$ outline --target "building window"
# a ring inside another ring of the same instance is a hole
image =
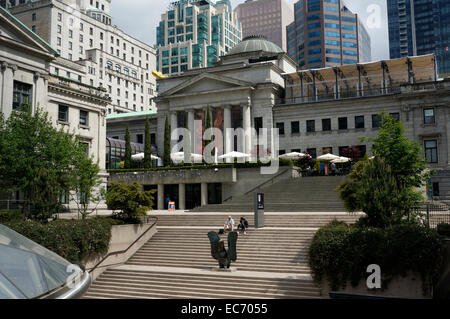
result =
[[[400,114],[398,113],[389,113],[392,118],[397,121],[401,120],[400,119]]]
[[[348,127],[347,118],[345,117],[340,117],[342,118],[338,118],[338,129],[341,130],[346,130]]]
[[[13,88],[13,109],[21,109],[25,106],[31,106],[32,100],[32,85],[16,81],[14,81]]]
[[[365,127],[364,118],[364,116],[355,116],[355,127],[356,129],[360,129]]]
[[[80,125],[87,126],[89,125],[89,112],[81,110],[80,111]]]
[[[137,143],[141,144],[145,143],[144,142],[143,134],[137,134]]]
[[[282,123],[276,123],[276,129],[277,127],[279,131],[279,135],[284,135],[285,133],[284,127],[284,123],[280,122]]]
[[[306,122],[306,126],[307,132],[315,132],[315,120],[307,120]]]
[[[294,121],[292,122],[291,123],[291,134],[299,134],[300,132],[300,128],[299,121]]]
[[[372,128],[377,128],[381,127],[381,119],[380,115],[376,114],[374,115],[372,115]]]
[[[424,109],[424,124],[435,124],[435,118],[434,109],[432,108],[428,109]]]
[[[440,196],[439,193],[440,195],[439,186],[439,182],[433,182],[432,187],[433,196]]]
[[[308,154],[311,155],[311,156],[314,160],[317,156],[317,153],[316,148],[308,148],[307,151]]]
[[[322,131],[331,131],[331,119],[322,119]]]
[[[437,140],[426,140],[428,141],[424,141],[425,150],[425,154],[426,158],[429,163],[436,163],[438,162],[437,147]]]
[[[58,110],[58,121],[65,122],[63,123],[68,123],[68,114],[69,110],[67,106],[61,105],[59,105]]]
[[[287,153],[286,152],[285,150],[279,150],[279,155],[283,155]]]
[[[322,150],[322,154],[332,154],[333,148],[331,147],[323,147]]]

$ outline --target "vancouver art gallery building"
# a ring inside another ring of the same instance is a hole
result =
[[[435,199],[446,199],[450,194],[449,146],[450,132],[449,128],[450,80],[438,78],[434,55],[398,59],[311,70],[296,70],[296,64],[279,47],[261,37],[254,36],[246,38],[218,61],[214,67],[188,70],[181,75],[159,79],[159,95],[156,99],[158,111],[152,118],[156,118],[156,145],[159,156],[163,156],[165,121],[167,117],[172,129],[189,127],[191,133],[190,152],[202,154],[204,146],[201,137],[205,127],[206,111],[209,106],[213,126],[224,133],[214,140],[219,154],[237,150],[251,155],[249,159],[255,159],[257,155],[275,157],[281,154],[295,151],[308,152],[314,157],[327,153],[342,155],[343,149],[353,146],[371,154],[371,144],[360,140],[362,136],[372,138],[377,136],[380,123],[379,113],[384,110],[403,122],[408,136],[421,144],[430,167],[438,172],[433,177]],[[235,135],[224,128],[267,129],[267,139],[261,134]],[[116,136],[121,123],[108,123],[108,137],[113,129]],[[172,145],[177,144],[177,137],[172,135]],[[276,131],[271,128],[278,128],[279,139],[276,138]],[[257,148],[256,144],[266,144]]]

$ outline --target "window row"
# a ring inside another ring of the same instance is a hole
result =
[[[65,123],[69,123],[69,107],[65,105],[59,105],[58,108],[58,121]],[[84,110],[79,110],[79,125],[84,126],[89,126],[89,112]]]

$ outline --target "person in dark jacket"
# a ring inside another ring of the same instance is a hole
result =
[[[240,220],[240,222],[238,226],[238,230],[243,230],[243,234],[246,234],[246,232],[248,228],[248,221],[243,217],[241,217]]]

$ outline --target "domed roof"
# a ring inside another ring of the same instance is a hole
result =
[[[263,36],[256,35],[252,36],[245,37],[242,41],[229,51],[227,55],[231,55],[243,53],[259,51],[263,51],[269,53],[282,53],[284,52],[280,47],[273,43],[268,40]]]

